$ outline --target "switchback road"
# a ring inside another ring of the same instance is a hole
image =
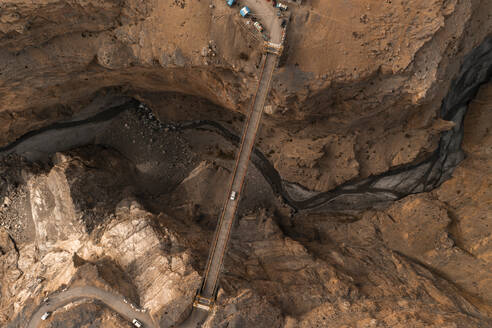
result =
[[[31,317],[30,320],[26,326],[28,328],[37,328],[41,322],[41,316],[46,312],[52,312],[61,307],[81,299],[95,299],[100,301],[113,310],[131,322],[135,318],[145,325],[143,327],[149,327],[158,328],[158,327],[147,313],[139,312],[129,304],[124,302],[124,299],[120,296],[92,286],[84,286],[71,288],[66,291],[50,296],[48,302],[43,303]]]

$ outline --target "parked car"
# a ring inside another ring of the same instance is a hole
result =
[[[50,317],[51,313],[52,312],[46,312],[41,316],[41,320],[43,320],[43,321]]]
[[[236,191],[232,191],[230,196],[230,200],[235,200],[237,196],[237,192]]]
[[[277,2],[276,7],[280,9],[285,11],[289,9],[288,8],[287,5],[283,4],[284,3]]]
[[[231,7],[235,4],[236,0],[227,0],[227,4]]]
[[[133,319],[132,323],[135,327],[139,328],[143,327],[143,325],[139,320],[135,319]]]

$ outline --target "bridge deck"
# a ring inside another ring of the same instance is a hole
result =
[[[253,101],[250,113],[243,132],[242,140],[233,175],[231,184],[227,194],[227,198],[220,218],[218,224],[206,267],[204,281],[199,295],[212,300],[215,296],[219,276],[223,265],[223,261],[237,209],[252,152],[267,96],[268,96],[271,81],[277,60],[277,55],[270,53],[266,53],[262,66],[262,69],[255,97]],[[231,200],[229,197],[232,191],[238,192],[235,200]]]

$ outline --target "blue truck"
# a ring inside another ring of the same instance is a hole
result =
[[[240,12],[241,16],[245,17],[249,16],[247,15],[250,14],[251,10],[246,6],[244,7],[240,10]]]
[[[236,0],[227,0],[227,4],[231,7],[236,3]]]

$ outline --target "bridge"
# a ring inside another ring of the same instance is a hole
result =
[[[276,66],[279,53],[274,53],[268,52],[264,57],[262,62],[260,78],[250,112],[244,130],[230,186],[226,194],[227,198],[218,222],[213,242],[210,251],[209,256],[204,274],[204,280],[200,291],[196,298],[195,305],[200,308],[208,310],[213,303],[217,290],[219,277],[233,224],[244,183],[252,151],[271,81],[274,70]]]
[[[249,109],[248,117],[245,123],[241,141],[229,187],[225,194],[226,198],[216,229],[206,265],[202,284],[195,298],[192,311],[189,317],[177,327],[184,328],[196,328],[201,326],[213,308],[218,288],[218,283],[238,206],[261,119],[266,100],[269,93],[272,77],[279,58],[282,54],[285,37],[286,25],[281,26],[281,22],[269,2],[258,0],[244,0],[245,4],[255,12],[264,14],[269,17],[269,22],[264,22],[270,35],[270,41],[263,42],[263,55],[260,67],[259,81]],[[117,296],[88,285],[88,287],[79,287],[60,293],[53,298],[51,304],[41,305],[30,319],[26,327],[33,328],[40,324],[40,315],[46,311],[52,311],[77,299],[85,298],[99,300],[126,318],[137,318],[147,327],[158,327],[157,323],[146,314],[137,312]]]
[[[204,274],[202,286],[195,299],[194,306],[203,310],[209,311],[213,305],[217,292],[218,282],[234,221],[250,160],[265,104],[269,91],[273,73],[277,65],[278,58],[282,53],[283,47],[282,45],[284,33],[284,29],[275,29],[274,27],[278,21],[275,16],[270,36],[272,41],[264,42],[264,54],[261,65],[259,81],[256,90],[245,125],[230,185],[227,191],[225,203],[219,219],[213,241],[210,250]]]

